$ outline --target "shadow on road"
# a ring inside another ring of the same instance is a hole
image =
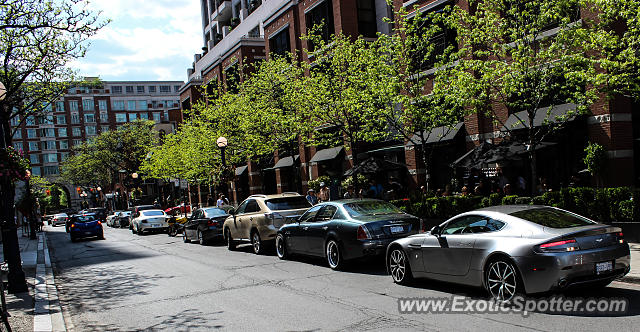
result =
[[[225,326],[214,324],[212,326],[212,320],[218,320],[214,316],[222,313],[222,311],[208,313],[204,313],[196,309],[187,309],[173,315],[161,316],[155,316],[155,319],[161,319],[161,321],[153,325],[137,329],[139,331],[189,331],[198,330],[209,331],[223,328]],[[95,323],[87,324],[82,328],[87,331],[93,331],[116,332],[122,331],[122,327],[117,326],[110,324],[99,323]]]

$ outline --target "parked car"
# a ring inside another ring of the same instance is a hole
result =
[[[115,226],[121,228],[125,228],[130,226],[130,222],[132,211],[122,211],[117,214],[117,219],[114,223],[118,226]]]
[[[97,219],[102,222],[106,222],[107,215],[107,211],[106,208],[98,207],[96,208],[90,208],[85,211],[85,213],[94,213]]]
[[[301,254],[321,257],[325,257],[330,268],[335,269],[342,269],[348,260],[371,256],[383,256],[389,243],[397,239],[420,232],[422,223],[419,218],[403,212],[393,205],[384,201],[372,199],[349,199],[344,200],[321,203],[311,208],[294,222],[281,227],[276,238],[276,252],[279,258],[284,259],[291,254]]]
[[[54,216],[55,215],[46,215],[42,216],[42,222],[45,223],[45,221],[48,225],[52,225],[52,220]]]
[[[129,227],[130,230],[133,230],[131,220],[139,216],[140,212],[141,211],[155,209],[157,209],[157,207],[153,205],[140,205],[134,207],[131,212]]]
[[[394,241],[387,249],[387,268],[395,283],[406,284],[414,278],[427,278],[486,288],[494,299],[507,301],[519,293],[536,293],[587,285],[604,287],[617,278],[625,275],[630,269],[630,251],[620,228],[597,223],[580,215],[553,207],[522,205],[506,205],[486,208],[461,214],[432,229],[429,233],[421,234]]]
[[[229,250],[233,250],[238,242],[250,242],[253,247],[253,251],[257,254],[262,254],[269,245],[262,242],[273,242],[276,236],[277,230],[284,225],[287,217],[294,215],[301,215],[305,211],[312,206],[304,196],[294,193],[282,193],[284,194],[266,195],[252,195],[241,203],[237,209],[229,211],[230,216],[225,219],[224,226],[224,236]]]
[[[165,208],[165,213],[172,215],[176,215],[176,213],[182,214],[186,214],[191,212],[191,206],[189,205],[180,204],[180,205],[166,209]]]
[[[60,214],[55,214],[51,219],[51,223],[50,221],[51,226],[55,227],[59,225],[66,225],[67,221],[69,218],[67,214],[65,213],[58,213]]]
[[[120,211],[114,211],[112,214],[107,216],[106,221],[106,225],[110,227],[118,227],[116,224],[118,220],[118,215]]]
[[[166,232],[168,226],[167,222],[168,216],[162,210],[158,209],[154,209],[150,210],[143,210],[138,212],[138,216],[132,219],[131,223],[132,225],[132,233],[142,235],[146,232]]]
[[[74,215],[70,217],[69,227],[70,239],[73,242],[80,238],[93,237],[104,240],[104,234],[102,224],[97,218],[96,214],[83,214],[81,215]]]
[[[224,209],[213,207],[207,207],[195,210],[184,226],[183,239],[185,243],[191,242],[193,240],[197,240],[202,246],[212,240],[223,240],[223,225],[225,220],[229,215]]]

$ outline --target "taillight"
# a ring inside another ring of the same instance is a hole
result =
[[[101,221],[97,221],[97,224],[100,225],[102,224]]]
[[[70,224],[72,225],[69,227],[73,228],[77,226],[75,224]]]
[[[576,241],[575,239],[570,239],[568,240],[564,240],[545,243],[540,245],[539,248],[544,250],[551,251],[574,251],[579,249],[577,245],[570,245],[577,242]]]
[[[371,237],[367,229],[364,225],[362,225],[358,227],[357,232],[357,239],[360,240],[364,240],[371,239]]]
[[[211,219],[207,221],[207,225],[208,227],[215,226],[214,221],[214,219]]]
[[[268,221],[269,219],[269,223],[274,224],[276,220],[276,219],[280,219],[284,220],[285,218],[280,214],[276,212],[273,212],[269,213],[265,213],[265,216]]]
[[[616,234],[617,238],[619,243],[624,243],[624,237],[623,232],[619,232],[617,233]]]

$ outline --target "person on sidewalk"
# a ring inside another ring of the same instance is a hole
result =
[[[312,205],[316,205],[318,202],[318,198],[315,194],[315,190],[313,189],[309,189],[306,198],[309,202]]]
[[[326,184],[323,182],[320,183],[320,188],[318,196],[319,201],[322,202],[326,202],[330,200],[330,191]]]

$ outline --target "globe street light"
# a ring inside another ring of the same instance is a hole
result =
[[[228,145],[228,142],[226,138],[224,137],[219,137],[216,141],[217,146],[220,148],[221,152],[221,162],[224,167],[225,165],[225,149]]]

